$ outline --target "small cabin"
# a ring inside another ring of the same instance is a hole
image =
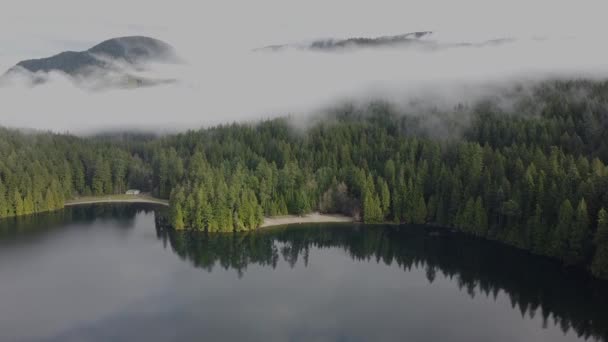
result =
[[[140,190],[134,189],[130,189],[126,191],[126,195],[138,195],[140,194]]]

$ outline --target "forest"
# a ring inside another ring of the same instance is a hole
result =
[[[129,188],[137,188],[170,201],[169,224],[176,230],[188,229],[210,232],[230,232],[256,229],[266,216],[290,214],[301,215],[313,211],[351,215],[364,223],[428,224],[447,227],[561,260],[568,265],[581,265],[598,277],[608,277],[608,82],[582,81],[546,81],[531,87],[515,86],[499,98],[489,98],[472,104],[463,103],[449,110],[430,108],[406,110],[378,100],[362,107],[345,104],[333,108],[303,127],[287,117],[253,123],[231,124],[163,136],[124,133],[81,137],[65,134],[0,129],[0,217],[28,215],[62,208],[66,200],[77,196],[122,193]]]

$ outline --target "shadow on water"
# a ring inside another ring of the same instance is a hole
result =
[[[152,204],[131,204],[127,205],[101,204],[67,207],[61,210],[33,215],[0,219],[0,243],[13,240],[18,238],[29,237],[34,238],[64,227],[68,225],[80,224],[89,225],[95,222],[112,221],[114,225],[126,229],[133,227],[135,220],[137,214],[141,212],[147,213],[154,212],[158,212],[164,209]]]
[[[198,268],[211,272],[215,267],[236,271],[240,277],[246,276],[248,265],[258,265],[274,269],[281,259],[293,266],[299,263],[307,265],[310,249],[336,248],[345,251],[352,259],[377,262],[389,265],[397,265],[406,272],[415,269],[425,269],[428,283],[433,283],[439,275],[449,279],[470,296],[487,296],[495,299],[503,291],[510,299],[513,308],[521,312],[522,317],[542,315],[544,325],[554,322],[566,333],[572,330],[580,337],[608,341],[608,283],[594,279],[582,272],[563,268],[556,262],[499,244],[464,236],[440,229],[415,226],[369,226],[353,224],[321,224],[271,228],[246,233],[214,234],[178,232],[164,227],[162,209],[153,205],[137,204],[133,205],[96,205],[77,207],[51,213],[0,221],[0,245],[24,236],[33,237],[40,236],[69,224],[88,224],[101,220],[115,220],[121,228],[131,229],[137,214],[143,211],[155,213],[157,239],[183,260]]]
[[[234,269],[240,276],[244,275],[248,265],[255,264],[275,268],[280,257],[293,267],[301,257],[302,264],[307,265],[310,248],[342,248],[352,259],[374,261],[388,265],[396,264],[406,272],[414,268],[425,269],[428,282],[432,283],[439,274],[457,283],[459,288],[472,297],[480,295],[496,298],[501,291],[507,294],[513,307],[521,312],[522,317],[542,315],[544,327],[551,320],[566,333],[572,329],[581,337],[608,341],[608,283],[593,279],[583,272],[564,268],[552,260],[531,255],[525,252],[495,243],[468,237],[436,228],[409,226],[371,226],[347,224],[327,224],[305,225],[262,230],[247,233],[215,234],[176,232],[157,224],[158,238],[184,260],[188,260],[196,267],[209,271],[218,266],[227,269]]]

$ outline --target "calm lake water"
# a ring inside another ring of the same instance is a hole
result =
[[[153,205],[99,205],[67,209],[60,212],[15,220],[0,221],[0,341],[377,341],[562,341],[605,340],[608,335],[608,287],[606,283],[594,281],[577,271],[565,270],[554,262],[493,243],[464,237],[447,231],[405,226],[366,226],[349,224],[301,225],[268,229],[254,233],[217,235],[177,233],[163,229],[157,223]]]

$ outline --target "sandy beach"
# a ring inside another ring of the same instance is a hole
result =
[[[267,227],[283,225],[291,224],[314,223],[320,223],[343,222],[353,222],[353,218],[347,216],[341,215],[321,214],[316,212],[307,215],[301,216],[289,215],[285,216],[271,217],[266,217],[263,223],[259,228]]]

